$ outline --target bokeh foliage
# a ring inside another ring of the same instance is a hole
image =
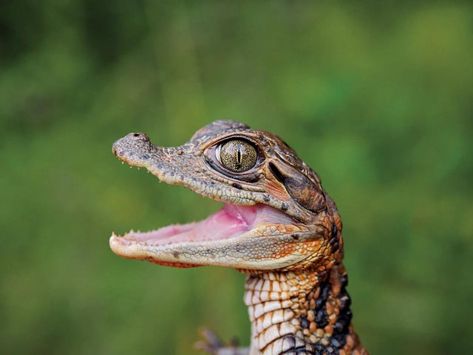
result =
[[[473,8],[465,2],[261,2],[199,1],[192,2],[33,0],[0,2],[0,218],[1,234],[0,263],[0,348],[6,354],[190,354],[200,325],[215,329],[226,339],[236,335],[246,344],[250,330],[242,297],[243,276],[234,271],[215,268],[178,270],[119,259],[110,252],[107,243],[110,231],[124,232],[133,227],[142,229],[203,218],[218,205],[181,188],[160,185],[150,175],[123,167],[111,154],[112,141],[131,131],[145,131],[161,145],[176,145],[186,141],[196,129],[217,118],[232,118],[281,135],[321,175],[325,187],[337,202],[345,223],[346,257],[357,329],[372,354],[462,354],[471,351],[472,318],[473,154],[473,69]]]

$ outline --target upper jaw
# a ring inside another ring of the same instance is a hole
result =
[[[147,169],[151,173],[156,176],[159,180],[171,185],[181,185],[190,189],[199,194],[217,201],[242,205],[252,205],[259,202],[255,200],[255,192],[251,191],[243,191],[234,186],[229,185],[225,185],[224,189],[218,181],[214,181],[209,175],[206,170],[208,168],[201,156],[201,152],[195,145],[190,142],[181,146],[175,147],[161,147],[153,145],[145,133],[131,133],[113,143],[112,151],[117,157],[121,161],[131,166]]]
[[[161,147],[153,144],[145,133],[131,133],[116,141],[113,145],[112,150],[119,160],[131,166],[144,168],[167,184],[184,186],[201,195],[220,202],[242,205],[264,204],[279,210],[296,220],[309,224],[313,220],[314,215],[297,204],[284,192],[279,191],[279,186],[273,182],[264,180],[258,182],[248,183],[222,176],[216,172],[212,172],[203,154],[208,146],[216,142],[214,138],[207,141],[192,140],[185,144],[177,147]]]

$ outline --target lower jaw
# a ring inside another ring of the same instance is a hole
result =
[[[120,256],[130,259],[145,260],[156,264],[174,267],[191,267],[205,265],[211,265],[252,270],[263,270],[283,267],[300,260],[301,255],[293,254],[295,242],[290,237],[290,233],[298,228],[291,218],[279,211],[264,205],[244,206],[226,205],[220,211],[199,222],[182,225],[173,225],[161,228],[155,231],[142,233],[131,232],[121,237],[113,234],[110,240],[110,246],[113,252]]]

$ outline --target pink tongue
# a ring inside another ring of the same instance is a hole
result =
[[[212,215],[200,222],[186,234],[190,241],[196,238],[201,239],[212,239],[228,237],[236,233],[248,229],[249,224],[253,222],[255,217],[251,213],[242,213],[234,206],[226,205],[223,209]],[[180,236],[178,236],[179,240]]]
[[[143,242],[150,245],[154,245],[181,242],[201,241],[227,238],[237,233],[249,230],[256,218],[257,211],[257,207],[253,206],[246,206],[226,205],[220,210],[206,219],[199,222],[182,225],[174,225],[162,228],[153,232],[140,233],[132,232],[125,236],[125,238],[132,241]]]
[[[256,219],[257,211],[258,210],[257,206],[241,206],[235,205],[225,204],[224,208],[209,218],[216,217],[218,214],[223,213],[226,215],[227,219],[231,219],[231,220],[246,224],[246,226],[252,225]],[[227,224],[230,221],[226,220]]]

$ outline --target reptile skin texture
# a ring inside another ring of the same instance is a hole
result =
[[[301,160],[290,146],[272,133],[252,129],[241,122],[220,120],[212,123],[197,131],[187,143],[177,147],[161,147],[153,144],[147,135],[142,133],[131,133],[114,143],[113,152],[117,158],[128,165],[146,169],[165,183],[184,186],[203,196],[224,203],[224,208],[205,220],[184,225],[175,225],[144,233],[132,231],[122,236],[112,235],[110,245],[115,254],[129,259],[144,260],[160,265],[184,268],[205,265],[233,268],[247,275],[244,300],[248,310],[252,329],[249,349],[222,345],[210,331],[199,347],[213,354],[228,355],[235,354],[368,354],[355,331],[352,320],[351,299],[348,293],[348,275],[343,263],[344,249],[341,219],[334,202],[323,188],[319,177],[306,163]]]

